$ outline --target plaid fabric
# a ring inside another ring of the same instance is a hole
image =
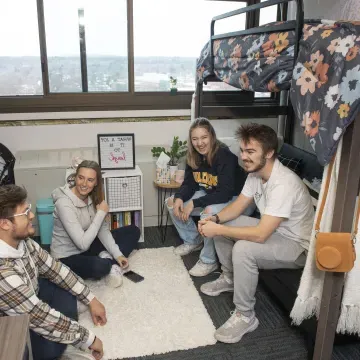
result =
[[[81,278],[74,274],[69,268],[53,258],[35,242],[31,239],[25,240],[26,248],[26,255],[22,259],[4,258],[0,259],[0,316],[13,315],[18,315],[26,313],[30,314],[30,328],[37,333],[47,339],[56,342],[73,345],[84,349],[89,346],[88,343],[94,339],[94,334],[91,333],[77,322],[65,316],[37,298],[38,286],[38,277],[39,275],[48,279],[59,286],[69,291],[85,304],[88,304],[94,297]]]
[[[283,165],[287,167],[293,171],[298,175],[300,175],[301,171],[302,161],[301,159],[291,158],[286,157],[281,154],[278,154],[278,159]]]

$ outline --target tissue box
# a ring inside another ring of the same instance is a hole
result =
[[[170,184],[170,179],[171,179],[170,175],[170,171],[169,167],[163,168],[157,167],[156,170],[156,181],[157,183],[166,184]]]

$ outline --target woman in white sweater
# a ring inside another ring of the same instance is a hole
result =
[[[95,162],[85,160],[77,168],[74,187],[67,185],[53,190],[52,197],[55,203],[54,218],[54,225],[51,248],[51,253],[54,257],[59,259],[79,276],[85,279],[99,279],[106,276],[107,283],[111,286],[116,287],[122,284],[122,272],[128,265],[128,256],[137,246],[140,235],[140,229],[133,225],[123,227],[110,231],[109,224],[104,220],[110,208],[103,199],[103,186],[100,166]]]

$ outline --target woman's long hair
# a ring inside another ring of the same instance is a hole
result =
[[[91,197],[93,204],[94,208],[103,201],[104,197],[103,185],[102,178],[101,169],[98,163],[94,161],[88,160],[83,160],[78,166],[76,170],[76,177],[77,177],[80,169],[83,168],[93,169],[96,173],[96,184],[94,188],[89,195]]]
[[[192,135],[192,131],[197,128],[202,128],[206,129],[210,136],[210,148],[209,152],[206,157],[207,163],[211,166],[214,160],[214,158],[220,146],[220,141],[217,139],[215,131],[213,127],[210,123],[208,119],[201,117],[195,120],[191,125],[189,131],[188,147],[187,156],[187,164],[193,169],[197,169],[200,165],[202,161],[202,156],[194,147],[191,140]]]

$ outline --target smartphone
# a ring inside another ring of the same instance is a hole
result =
[[[136,283],[140,282],[144,280],[144,279],[145,278],[140,275],[136,273],[131,270],[127,272],[122,275],[126,277],[130,280]]]

